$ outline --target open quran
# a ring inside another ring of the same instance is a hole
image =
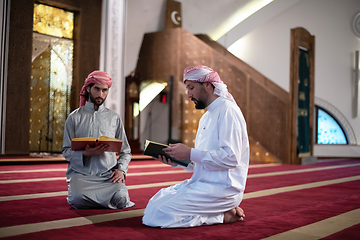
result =
[[[170,147],[170,146],[152,141],[147,140],[145,141],[144,150],[144,155],[152,156],[153,157],[158,158],[159,155],[164,156],[172,162],[186,167],[192,161],[190,160],[181,160],[181,161],[174,158],[164,152],[163,149],[164,148]]]
[[[73,138],[71,141],[71,149],[74,151],[80,151],[85,150],[86,146],[89,145],[89,147],[95,147],[99,145],[99,144],[103,144],[108,145],[108,147],[106,151],[111,152],[121,152],[122,142],[122,141],[118,139],[105,136],[101,136],[97,138],[97,139],[93,137]]]

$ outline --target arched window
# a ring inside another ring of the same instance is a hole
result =
[[[319,144],[349,144],[349,139],[348,141],[347,135],[340,123],[339,123],[333,115],[324,109],[316,105],[315,107],[316,113],[316,143]]]
[[[66,119],[70,112],[70,98],[73,73],[73,57],[74,43],[73,39],[74,21],[74,13],[66,10],[42,4],[34,3],[33,26],[33,42],[31,83],[30,92],[30,117],[29,144],[31,152],[61,152],[64,124]]]

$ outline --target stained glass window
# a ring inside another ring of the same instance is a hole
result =
[[[62,9],[49,6],[41,4],[34,4],[33,27],[33,31],[44,34],[62,38],[66,38],[71,39],[73,38],[74,18],[74,12],[66,11]]]
[[[332,115],[320,108],[317,108],[317,143],[320,144],[348,144],[348,141],[345,133],[341,126]]]
[[[70,95],[73,76],[73,58],[74,44],[72,39],[73,17],[73,13],[39,4],[34,4],[33,46],[32,55],[32,69],[30,95],[30,127],[29,131],[30,135],[29,142],[31,152],[61,152],[64,126],[65,121],[70,111]],[[71,31],[66,28],[66,26],[71,26]]]

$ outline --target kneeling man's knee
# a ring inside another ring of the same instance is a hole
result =
[[[128,192],[126,189],[122,189],[120,190],[115,192],[111,199],[111,203],[119,209],[127,207],[129,201],[130,201],[129,197]]]

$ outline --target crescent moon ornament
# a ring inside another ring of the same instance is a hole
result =
[[[179,25],[181,20],[181,17],[180,16],[176,16],[178,13],[178,11],[173,11],[171,14],[171,18],[172,22],[176,25]]]
[[[358,12],[353,19],[352,23],[352,27],[355,34],[360,38],[360,12]]]

